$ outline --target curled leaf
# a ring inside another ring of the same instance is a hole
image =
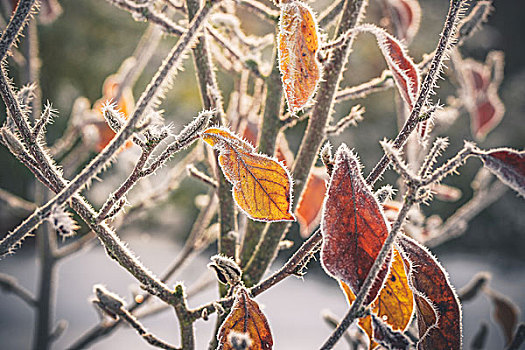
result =
[[[411,110],[415,103],[419,89],[420,83],[420,79],[419,70],[399,40],[394,37],[382,29],[373,25],[364,25],[356,28],[357,31],[371,33],[376,37],[379,47],[392,74],[396,85],[403,99],[408,105]]]
[[[273,348],[273,340],[270,328],[267,320],[256,302],[249,297],[247,292],[244,288],[240,288],[236,295],[236,299],[230,313],[221,326],[217,335],[219,346],[219,350],[234,350],[233,344],[241,333],[242,338],[247,339],[250,344],[249,350],[267,350]]]
[[[502,79],[504,62],[504,57],[502,52],[494,51],[487,56],[485,63],[478,62],[471,59],[462,60],[457,64],[460,77],[461,90],[460,93],[471,119],[471,129],[473,134],[477,139],[481,140],[500,123],[506,110],[498,94],[498,90]]]
[[[300,225],[300,230],[301,236],[305,238],[309,236],[310,234],[320,222],[321,216],[321,209],[323,204],[326,191],[326,171],[320,167],[314,167],[311,172],[307,181],[306,187],[297,207],[295,214]]]
[[[317,60],[317,53],[319,46],[318,31],[317,24],[311,9],[305,4],[299,1],[280,2],[281,12],[279,26],[278,51],[279,66],[281,74],[283,86],[290,111],[293,113],[303,108],[312,98],[316,90],[321,74],[320,66]]]
[[[523,197],[525,197],[525,151],[518,151],[506,148],[497,149],[486,151],[480,151],[476,153],[483,161],[485,167],[489,169],[493,173],[503,182],[517,192]]]
[[[390,21],[395,29],[395,33],[398,38],[405,41],[405,43],[410,43],[419,29],[421,18],[421,9],[418,0],[385,0],[385,4],[389,13]]]
[[[519,311],[518,307],[507,297],[490,289],[486,289],[486,293],[489,297],[492,303],[493,307],[493,312],[492,317],[501,328],[503,332],[505,337],[505,342],[507,346],[511,342],[518,323],[518,319]]]
[[[361,166],[356,155],[344,144],[339,147],[335,157],[335,163],[323,209],[323,213],[321,225],[323,236],[323,242],[321,254],[322,265],[328,274],[347,283],[354,294],[358,293],[372,266],[377,257],[388,234],[388,230],[382,208],[361,174]],[[388,272],[388,265],[380,271],[365,302],[369,304],[376,298]]]
[[[202,133],[203,140],[219,151],[219,164],[226,178],[233,186],[233,196],[236,203],[251,219],[262,221],[294,221],[295,217],[291,212],[292,197],[291,188],[291,178],[287,169],[279,162],[265,155],[257,154],[253,146],[232,133],[228,130],[219,128],[209,128]]]
[[[404,259],[410,263],[409,283],[414,294],[416,303],[416,312],[420,339],[418,343],[418,349],[431,349],[435,350],[446,349],[461,349],[461,308],[457,296],[448,279],[446,272],[429,251],[414,240],[401,234],[397,241]]]

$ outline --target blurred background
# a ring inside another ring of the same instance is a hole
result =
[[[38,26],[41,61],[41,80],[43,101],[49,100],[60,113],[48,130],[48,143],[52,144],[65,130],[75,99],[84,95],[92,104],[102,97],[102,87],[106,78],[118,70],[122,61],[132,55],[148,24],[133,19],[131,15],[101,0],[59,0],[64,12],[52,23]],[[465,234],[432,250],[448,271],[455,288],[463,287],[478,271],[487,271],[493,274],[491,287],[507,296],[525,311],[525,207],[523,199],[509,189],[501,199],[483,211],[471,221]],[[525,145],[525,48],[523,42],[525,23],[519,16],[525,11],[525,1],[494,0],[495,9],[488,21],[461,49],[462,55],[483,62],[489,51],[497,49],[505,52],[505,76],[499,92],[506,109],[502,122],[482,141],[477,142],[481,148],[507,146],[522,150]],[[340,318],[347,310],[346,302],[335,281],[324,274],[317,261],[313,261],[304,280],[291,278],[259,297],[274,333],[276,349],[317,348],[331,332],[320,316],[323,310],[328,310]],[[101,283],[130,300],[133,279],[106,256],[99,245],[60,262],[58,272],[57,307],[55,319],[66,319],[70,324],[65,333],[55,344],[56,349],[66,348],[99,319],[89,300],[94,283]],[[167,201],[118,232],[151,270],[159,274],[179,251],[199,209],[198,196],[208,192],[205,186],[192,179],[185,179],[176,191],[171,192]],[[379,140],[397,135],[393,89],[363,99],[342,103],[336,108],[336,118],[344,116],[357,102],[366,108],[364,121],[331,140],[336,147],[343,141],[357,151],[368,173],[381,155]],[[162,106],[166,120],[177,131],[202,109],[194,73],[193,60],[188,58]],[[0,294],[0,349],[24,349],[31,347],[34,313],[22,302],[10,294]],[[375,41],[363,34],[356,42],[342,86],[352,86],[377,76],[386,66]],[[408,49],[416,62],[435,47],[447,10],[447,1],[420,0],[423,16],[420,31]],[[487,349],[503,349],[504,339],[502,331],[491,317],[492,307],[487,297],[481,296],[464,305],[464,345],[467,349],[482,320],[489,322]],[[30,202],[34,197],[34,178],[3,146],[0,150],[0,187]],[[16,254],[0,261],[0,272],[12,274],[29,290],[36,291],[38,276],[34,240],[30,237]],[[461,170],[461,176],[448,177],[444,183],[461,189],[464,197],[452,203],[435,200],[422,211],[446,219],[472,197],[471,182],[480,166],[478,160],[469,160]],[[108,193],[125,177],[138,153],[133,148],[120,153],[118,163],[100,177],[108,181],[96,182],[86,194],[96,206],[101,205]],[[178,344],[178,328],[174,312],[168,311],[144,321],[151,331],[173,344]],[[126,328],[93,345],[93,349],[150,348],[132,330]],[[132,90],[136,100],[176,40],[166,35]],[[461,148],[464,140],[473,140],[468,113],[463,112],[447,132],[451,145],[443,158],[453,155]],[[191,286],[196,277],[206,270],[206,264],[217,248],[211,247],[185,268],[178,278]],[[240,12],[242,27],[246,33],[262,35],[274,32],[272,27],[247,13]],[[0,201],[0,232],[2,236],[21,222],[24,216],[9,209]],[[206,348],[213,331],[214,318],[207,322],[197,321],[198,350]],[[219,70],[218,77],[226,105],[234,85],[234,77]],[[27,73],[10,59],[9,71],[17,86],[27,83]],[[295,151],[306,124],[302,122],[287,133],[291,149]],[[445,102],[458,86],[445,80],[434,98]],[[191,307],[217,298],[214,287],[190,300]],[[366,22],[380,23],[381,10],[376,1],[371,0]],[[319,13],[329,5],[329,1],[310,1],[310,5]],[[300,240],[298,225],[294,224],[288,236],[296,242]],[[274,269],[292,253],[292,249],[281,253]],[[395,184],[395,175],[390,171],[382,182]],[[28,44],[22,39],[18,49],[23,53]],[[143,186],[148,187],[156,179],[146,179]],[[342,340],[336,349],[349,348]],[[0,121],[5,122],[5,113],[2,105]],[[166,168],[176,163],[177,157]]]

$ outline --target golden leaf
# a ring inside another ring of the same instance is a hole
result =
[[[372,304],[372,311],[394,330],[404,331],[407,327],[412,317],[414,304],[413,298],[413,294],[409,287],[403,261],[398,251],[394,248],[394,255],[391,267],[390,272],[378,297]],[[373,331],[371,317],[367,316],[359,320],[359,326],[363,329],[370,339],[370,349],[374,349],[378,344],[374,342],[372,337]],[[344,292],[350,305],[355,299],[355,295],[345,283],[340,280],[340,285]]]
[[[294,221],[295,217],[291,212],[292,197],[291,188],[291,178],[289,172],[282,164],[270,157],[256,153],[254,147],[225,129],[219,128],[209,128],[203,132],[202,139],[219,151],[219,164],[226,178],[233,186],[233,196],[238,206],[252,219],[262,221]]]

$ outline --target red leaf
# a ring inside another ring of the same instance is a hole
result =
[[[327,177],[324,168],[318,167],[314,167],[311,172],[307,181],[306,187],[296,210],[296,216],[299,223],[301,236],[304,238],[308,237],[310,234],[320,222],[321,210],[323,204],[326,191],[326,181]]]
[[[248,338],[249,350],[267,350],[273,348],[273,340],[270,328],[267,320],[256,302],[249,297],[245,289],[241,288],[238,292],[233,306],[230,313],[221,326],[217,335],[219,343],[219,350],[234,350],[232,335],[244,337]]]
[[[519,151],[503,148],[483,152],[483,151],[476,153],[483,161],[484,165],[502,181],[517,192],[523,197],[525,197],[525,150]]]
[[[364,25],[357,28],[357,30],[374,34],[388,66],[392,74],[397,87],[402,97],[412,110],[419,90],[420,81],[419,72],[417,67],[409,56],[401,43],[391,35],[382,29],[372,25]]]
[[[519,309],[509,298],[494,291],[489,289],[487,293],[491,300],[494,308],[493,313],[493,317],[495,321],[499,324],[504,333],[506,345],[507,345],[512,341],[514,333],[518,323],[518,319]]]
[[[409,283],[414,293],[416,302],[416,312],[420,339],[418,343],[418,349],[444,350],[461,348],[461,308],[457,296],[448,279],[446,272],[429,251],[414,240],[402,234],[398,239],[398,244],[404,257],[410,264]]]
[[[407,43],[410,43],[416,34],[419,28],[421,19],[421,9],[418,0],[387,0],[385,2],[391,18],[391,21],[395,29],[395,32],[399,39],[403,40]]]
[[[388,234],[387,224],[381,207],[361,173],[361,166],[356,155],[343,144],[339,148],[336,154],[335,163],[323,209],[322,225],[323,241],[321,256],[323,266],[328,274],[347,283],[354,294],[358,293],[373,264],[377,257]],[[366,304],[372,302],[377,296],[389,269],[390,258],[388,263],[380,273],[367,297]]]
[[[472,132],[476,138],[481,140],[485,138],[487,134],[499,124],[505,112],[505,108],[498,95],[498,90],[503,74],[504,57],[502,53],[495,51],[488,55],[485,63],[478,62],[470,59],[462,60],[457,64],[459,72],[461,76],[460,82],[461,86],[461,96],[468,111],[471,119],[471,126]]]

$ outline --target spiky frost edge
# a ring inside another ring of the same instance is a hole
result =
[[[514,190],[521,196],[525,199],[525,188],[521,188],[518,183],[507,178],[502,176],[499,171],[501,167],[502,162],[506,168],[510,168],[512,173],[514,174],[516,178],[521,177],[521,175],[517,174],[512,167],[510,167],[503,162],[501,160],[491,156],[491,153],[500,152],[508,152],[516,154],[523,159],[525,163],[525,150],[519,151],[511,148],[503,147],[501,148],[491,149],[487,151],[480,150],[476,150],[474,154],[482,159],[484,167],[485,167],[492,173],[497,176],[498,179],[508,186]],[[488,163],[492,162],[497,164],[499,166],[497,168],[487,164],[487,158],[490,157]]]
[[[282,19],[283,13],[286,8],[292,8],[296,12],[301,6],[309,12],[312,18],[319,45],[321,34],[315,12],[308,4],[298,1],[293,0],[289,2],[280,4],[281,12],[279,20],[279,31],[277,47],[278,61],[284,93],[290,112],[294,115],[313,105],[315,102],[314,96],[315,96],[319,87],[319,84],[323,78],[323,65],[317,61],[317,54],[319,48],[314,53],[315,61],[319,74],[319,78],[313,90],[304,104],[300,108],[290,107],[290,101],[286,92],[285,85],[290,84],[292,90],[294,90],[294,79],[290,79],[290,82],[285,83],[284,78],[284,74],[280,68],[281,66],[281,61],[283,54],[279,48],[282,37],[281,33],[285,32],[288,35],[294,35],[297,33],[291,33],[283,30]],[[290,48],[286,51],[290,59],[289,67],[295,56],[294,51],[295,45],[295,41],[288,41],[293,45],[286,45]],[[301,21],[300,13],[296,13],[293,15],[295,23],[295,17],[299,15],[299,23],[296,22],[293,28],[296,29]],[[296,71],[295,67],[291,69],[292,77],[295,75]],[[295,103],[294,99],[291,103]]]
[[[334,167],[329,180],[322,208],[321,227],[321,231],[323,238],[320,255],[321,265],[324,271],[331,277],[337,280],[344,280],[340,277],[334,275],[325,267],[323,258],[324,254],[324,247],[326,240],[326,236],[324,226],[327,201],[329,197],[328,194],[331,187],[334,175],[338,170],[342,161],[353,162],[357,172],[358,182],[361,182],[360,186],[361,190],[366,191],[374,198],[380,214],[384,222],[388,232],[390,232],[391,227],[384,213],[382,206],[378,202],[371,187],[366,182],[362,174],[363,167],[357,154],[344,143],[342,143],[337,150],[334,159]],[[378,290],[377,296],[369,303],[371,304],[376,300],[384,286],[386,279],[390,273],[393,256],[393,250],[391,250],[390,256],[392,257],[388,261],[387,271],[380,287]],[[377,276],[376,275],[370,289],[371,290],[377,280]],[[381,269],[379,269],[378,276],[381,271]],[[357,296],[358,292],[353,294]],[[365,298],[365,302],[368,296],[368,294]]]
[[[411,281],[412,277],[417,270],[418,265],[412,261],[399,242],[400,240],[404,239],[424,251],[439,268],[442,272],[446,282],[452,292],[454,299],[458,306],[459,314],[460,350],[463,342],[463,330],[462,323],[463,317],[462,312],[462,305],[459,299],[456,291],[454,287],[450,282],[448,273],[439,262],[429,249],[422,245],[412,238],[400,233],[395,244],[396,247],[404,259],[403,260],[406,270],[406,266],[405,262],[408,262],[409,266],[409,271],[407,275],[407,282],[414,295],[416,295],[424,299],[430,306],[433,310],[436,317],[435,323],[428,328],[424,335],[419,338],[418,345],[426,337],[431,329],[440,327],[438,327],[439,320],[441,316],[433,301],[422,292],[418,291],[413,285]],[[414,314],[417,308],[417,305],[414,299]]]
[[[246,216],[255,221],[266,222],[295,221],[298,219],[292,211],[293,203],[293,194],[294,180],[284,162],[285,161],[279,161],[277,158],[261,153],[255,151],[255,147],[248,141],[238,135],[234,132],[225,127],[218,126],[218,127],[209,128],[204,131],[202,135],[203,137],[207,130],[216,129],[226,132],[235,140],[241,143],[241,147],[246,145],[247,149],[243,150],[249,152],[253,155],[258,156],[277,163],[284,170],[290,184],[289,193],[289,204],[287,210],[293,219],[284,219],[272,220],[253,217],[240,206],[235,199],[234,191],[236,184],[233,182],[226,176],[225,177],[232,185],[232,196],[237,206]],[[223,136],[214,134],[205,134],[211,137],[215,138],[219,141],[213,146],[209,145],[209,143],[205,141],[209,146],[219,151],[221,155],[225,152],[229,151],[227,147],[233,148],[229,140],[225,139]],[[222,172],[225,174],[225,171],[222,165],[218,162]]]
[[[383,29],[372,24],[364,24],[355,28],[355,31],[360,32],[364,32],[372,34],[375,36],[379,47],[388,66],[391,70],[395,67],[395,72],[401,76],[407,84],[408,94],[410,101],[406,101],[411,107],[416,103],[417,94],[418,95],[421,83],[420,71],[409,54],[404,44]],[[408,77],[405,70],[401,69],[400,64],[391,58],[387,50],[387,39],[389,39],[396,43],[400,48],[403,55],[415,69],[417,76],[417,88],[415,92],[413,92],[414,88],[414,83]],[[400,89],[401,88],[397,82],[396,75],[393,73],[393,77],[396,82],[396,86]],[[401,95],[405,101],[403,93]]]

